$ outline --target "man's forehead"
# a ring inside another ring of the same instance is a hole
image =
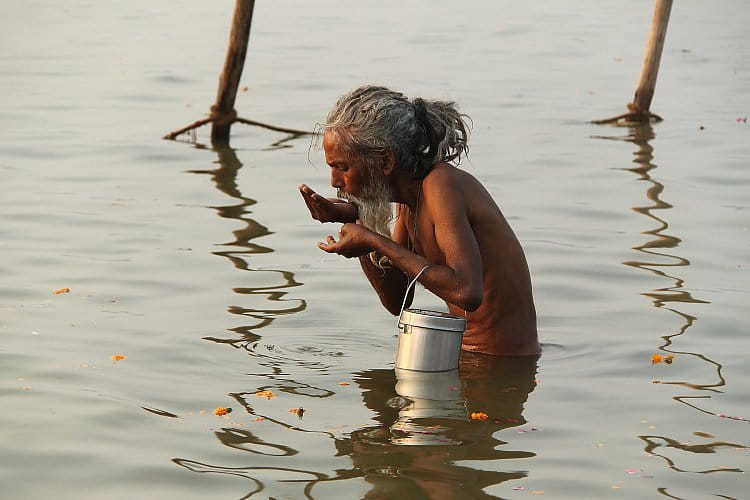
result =
[[[322,143],[327,160],[336,160],[341,161],[348,160],[349,155],[347,150],[346,150],[341,146],[339,137],[333,131],[329,130],[324,133]]]

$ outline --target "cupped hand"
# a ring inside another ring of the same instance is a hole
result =
[[[356,205],[347,201],[336,198],[326,198],[313,191],[308,185],[301,184],[298,188],[308,208],[313,219],[323,222],[333,222],[352,223],[356,221],[358,212]]]
[[[373,250],[371,238],[375,233],[361,224],[361,221],[357,220],[356,223],[348,223],[343,225],[339,235],[338,241],[331,235],[327,236],[325,242],[319,242],[318,247],[324,251],[330,253],[335,253],[348,258],[359,257],[367,254]]]

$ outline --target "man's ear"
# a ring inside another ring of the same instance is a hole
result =
[[[383,153],[383,165],[382,170],[384,175],[387,176],[391,175],[395,171],[396,165],[396,160],[393,151],[388,150]]]

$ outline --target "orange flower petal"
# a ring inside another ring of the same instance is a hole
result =
[[[122,361],[120,360],[126,359],[127,356],[119,354],[115,354],[111,356],[112,360],[115,362]]]
[[[651,360],[652,364],[655,364],[662,363],[664,359],[662,355],[658,354],[653,354]]]
[[[486,420],[489,418],[487,414],[483,412],[472,412],[471,415],[471,419],[478,420]]]
[[[231,412],[231,409],[230,409],[223,407],[219,407],[215,409],[213,413],[218,416],[222,416],[226,415]]]
[[[66,287],[65,288],[61,288],[54,291],[53,294],[57,294],[68,293],[70,292],[70,289]]]

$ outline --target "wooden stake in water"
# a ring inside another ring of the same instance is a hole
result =
[[[219,85],[215,104],[211,108],[212,131],[211,136],[212,143],[228,143],[231,124],[238,118],[234,105],[246,56],[255,0],[236,0],[231,28],[229,44],[222,73],[219,80]]]
[[[211,140],[212,144],[225,146],[229,144],[229,140],[231,125],[236,122],[257,126],[298,136],[313,133],[306,131],[275,126],[253,120],[238,117],[234,106],[247,52],[248,45],[255,0],[236,0],[234,10],[229,43],[222,72],[220,76],[216,100],[210,109],[209,118],[198,120],[182,128],[164,135],[164,139],[174,139],[181,134],[192,131],[207,123],[212,122]]]
[[[622,120],[634,122],[642,122],[659,121],[663,119],[649,110],[654,95],[657,77],[673,0],[656,0],[652,22],[644,53],[640,76],[636,89],[633,101],[627,105],[629,112],[609,119],[593,121],[596,123],[612,123]]]
[[[645,50],[639,81],[637,85],[633,102],[627,106],[633,113],[648,115],[650,111],[650,105],[654,94],[660,62],[673,0],[656,0],[655,9],[649,36]]]

